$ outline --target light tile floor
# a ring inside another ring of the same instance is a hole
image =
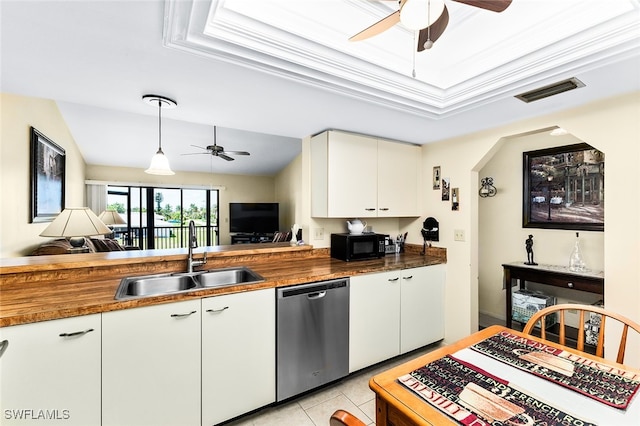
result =
[[[361,419],[366,425],[375,425],[375,395],[369,388],[368,383],[370,378],[380,372],[438,348],[439,344],[434,344],[355,373],[331,385],[282,403],[268,407],[230,422],[225,426],[328,426],[330,416],[336,409],[345,409]]]

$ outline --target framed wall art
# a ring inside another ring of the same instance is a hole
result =
[[[604,153],[585,143],[570,145],[526,152],[523,153],[523,228],[538,228],[604,231]]]
[[[450,178],[442,178],[441,181],[441,200],[444,201],[449,201],[450,199]]]
[[[31,127],[31,223],[52,221],[64,208],[65,190],[65,150],[56,144],[36,129]]]
[[[433,167],[433,177],[432,182],[433,186],[433,190],[439,190],[440,188],[441,168],[440,166],[437,166]]]

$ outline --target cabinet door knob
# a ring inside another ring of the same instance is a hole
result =
[[[412,274],[411,276],[407,276],[403,277],[403,279],[408,280],[413,278]]]
[[[94,331],[95,330],[91,328],[86,330],[73,332],[69,333],[62,333],[58,335],[61,337],[72,337],[81,336]]]
[[[375,211],[375,208],[365,208],[366,211]]]
[[[383,211],[389,211],[389,208],[381,208],[378,210]]]
[[[388,281],[393,282],[397,281],[400,279],[396,277],[397,278],[392,278],[388,279]]]
[[[8,347],[9,343],[9,341],[5,339],[6,340],[1,341],[0,344],[0,357],[2,357],[2,356]]]
[[[575,285],[571,282],[570,282],[566,285],[570,288],[573,288],[574,286]]]
[[[230,307],[226,306],[225,307],[218,309],[207,309],[206,312],[211,313],[217,313],[222,312]]]
[[[198,311],[192,311],[188,313],[178,314],[171,314],[171,317],[176,318],[180,318],[187,317],[196,313]]]

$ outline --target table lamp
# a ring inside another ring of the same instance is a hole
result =
[[[67,238],[72,247],[68,251],[71,253],[84,253],[90,250],[85,244],[85,236],[106,235],[112,232],[88,207],[79,207],[77,208],[65,208],[44,231],[39,235],[45,237],[63,237]]]
[[[120,215],[116,210],[110,209],[105,210],[98,216],[101,221],[111,229],[112,233],[106,237],[110,238],[114,238],[114,225],[126,225],[126,221]]]
[[[126,224],[126,222],[120,215],[117,211],[108,209],[104,211],[100,214],[98,218],[107,226],[114,225]]]

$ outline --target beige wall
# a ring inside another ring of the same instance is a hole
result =
[[[604,152],[606,165],[605,194],[605,230],[601,238],[594,233],[585,233],[585,244],[589,247],[587,255],[594,267],[601,261],[605,272],[605,299],[606,307],[640,321],[640,216],[639,184],[640,136],[640,110],[639,93],[633,93],[570,110],[424,146],[423,150],[425,171],[436,165],[442,166],[442,177],[451,177],[452,187],[460,187],[462,203],[460,211],[452,212],[448,203],[439,201],[435,191],[425,190],[425,214],[436,216],[440,222],[441,238],[440,245],[448,248],[446,311],[446,341],[453,341],[476,329],[480,251],[500,252],[492,255],[495,261],[506,262],[518,259],[523,250],[525,230],[521,227],[521,203],[502,214],[503,232],[480,239],[479,230],[478,170],[482,169],[507,141],[501,139],[559,126]],[[563,242],[569,235],[563,231],[550,231],[539,234],[535,247],[539,255],[550,261],[565,264],[567,255],[561,246],[543,255],[542,245]],[[499,195],[506,196],[512,192],[520,193],[522,183],[519,177],[515,182],[497,180]],[[504,294],[494,289],[481,296],[481,300],[503,300]],[[466,242],[453,241],[453,229],[463,229],[466,234]],[[599,261],[598,248],[600,238],[604,239],[604,257]],[[639,359],[640,344],[635,343],[631,349],[636,353],[630,359]],[[529,150],[531,146],[523,147],[522,151]],[[494,200],[481,200],[490,203]]]
[[[494,198],[479,199],[479,222],[481,226],[479,230],[479,311],[498,318],[505,319],[505,294],[502,290],[502,263],[526,260],[525,240],[529,234],[533,235],[535,262],[542,264],[554,264],[568,266],[568,260],[575,241],[575,231],[531,228],[522,228],[522,183],[523,175],[522,156],[523,152],[557,146],[568,145],[583,142],[573,135],[559,136],[550,136],[548,129],[533,134],[504,138],[497,144],[500,148],[479,173],[479,177],[492,176],[499,192]],[[580,241],[582,252],[588,268],[598,272],[604,269],[604,232],[580,231]],[[539,289],[558,297],[558,303],[569,301],[592,302],[597,300],[599,296],[586,293],[545,287]],[[608,160],[605,152],[605,163],[608,167]]]
[[[210,187],[214,189],[219,187],[220,244],[230,244],[229,225],[228,221],[229,211],[229,202],[275,202],[275,178],[268,176],[254,176],[219,174],[187,172],[178,172],[171,176],[156,176],[147,174],[141,169],[119,167],[119,168],[100,166],[88,165],[86,171],[86,180],[105,181],[115,183],[122,182],[128,184],[151,184],[157,186],[166,185],[170,187],[179,185],[186,186],[192,185],[205,188]]]
[[[85,163],[54,101],[0,93],[0,199],[2,203],[0,210],[0,258],[25,255],[47,239],[39,236],[49,223],[30,223],[30,126],[34,127],[64,149],[66,156],[65,203],[66,207],[84,206],[85,200],[84,195]]]
[[[275,177],[275,201],[279,203],[281,231],[285,231],[290,230],[294,223],[300,225],[303,217],[300,209],[302,204],[298,201],[302,199],[302,156],[299,155]],[[303,229],[303,240],[307,241],[308,237],[307,229]]]

